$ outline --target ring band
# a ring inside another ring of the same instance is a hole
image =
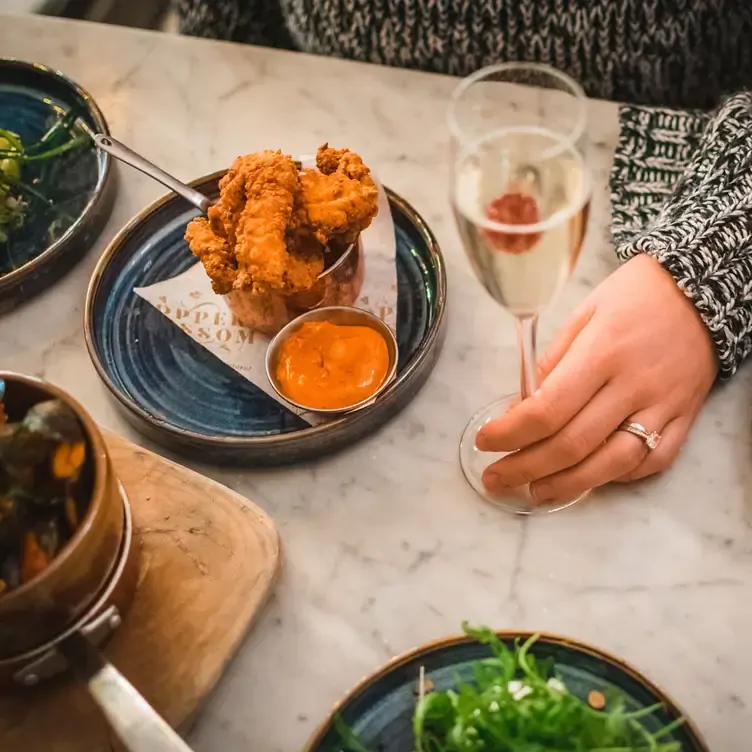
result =
[[[624,421],[619,427],[618,430],[622,430],[630,433],[643,440],[643,441],[650,451],[656,450],[662,438],[660,434],[656,432],[648,432],[644,426],[635,422]]]

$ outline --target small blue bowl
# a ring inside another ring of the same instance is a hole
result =
[[[49,229],[52,218],[49,212],[35,208],[25,225],[6,242],[0,242],[0,313],[10,310],[53,283],[73,266],[89,249],[109,218],[115,198],[114,173],[109,155],[98,152],[93,143],[90,149],[75,151],[60,157],[62,168],[51,185],[49,199],[64,207],[73,220],[67,227],[61,225],[54,239],[50,240]],[[45,133],[56,116],[75,108],[80,112],[76,125],[91,135],[96,132],[109,133],[107,123],[98,107],[89,94],[61,73],[39,64],[4,58],[0,58],[0,127],[18,133],[24,142],[35,141]],[[33,184],[40,175],[41,165],[29,163],[25,168],[23,178],[25,182]]]
[[[454,689],[459,682],[471,684],[473,680],[473,664],[491,656],[490,648],[464,636],[442,639],[416,649],[397,658],[365,679],[342,700],[312,736],[303,752],[343,752],[343,743],[334,721],[338,716],[369,752],[414,752],[412,725],[421,666],[425,672],[424,685],[440,690]],[[625,698],[628,711],[636,711],[659,704],[663,707],[640,721],[652,733],[683,717],[685,722],[661,740],[680,742],[682,752],[710,752],[699,732],[669,697],[627,663],[596,648],[570,639],[547,634],[540,634],[530,651],[537,659],[553,659],[554,666],[570,692],[586,701],[590,691],[618,690]],[[499,632],[499,637],[510,647],[517,638],[523,642],[534,634],[529,632]]]

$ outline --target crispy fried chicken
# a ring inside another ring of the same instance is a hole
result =
[[[199,217],[189,223],[185,236],[193,253],[200,258],[217,294],[228,294],[231,290],[248,289],[258,292],[273,290],[292,293],[311,289],[324,267],[324,254],[330,241],[336,246],[354,241],[358,234],[368,226],[377,212],[378,193],[370,172],[358,155],[346,150],[334,150],[325,145],[318,150],[317,169],[299,172],[293,159],[279,151],[265,151],[237,158],[219,184],[221,198],[209,210],[207,218]]]
[[[326,246],[333,237],[347,244],[353,242],[359,233],[369,225],[378,210],[378,191],[368,168],[363,162],[360,156],[346,149],[336,150],[325,144],[318,149],[316,161],[318,170],[304,170],[300,177],[305,204],[311,227],[319,241]]]

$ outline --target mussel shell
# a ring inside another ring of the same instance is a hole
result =
[[[65,540],[61,532],[59,521],[56,517],[52,517],[38,523],[33,527],[31,531],[35,536],[40,548],[51,560],[56,556]]]
[[[20,586],[21,582],[20,571],[20,557],[18,552],[13,551],[6,554],[0,558],[0,578],[5,583],[6,591],[14,589]]]
[[[6,429],[0,440],[0,460],[7,474],[23,485],[27,485],[33,481],[33,468],[43,462],[50,454],[52,442],[48,439],[27,429],[23,425],[13,424],[7,424]]]
[[[29,409],[23,421],[24,428],[37,435],[54,442],[71,444],[83,441],[83,433],[81,425],[75,413],[61,400],[54,399],[41,402],[34,405]]]
[[[4,582],[3,592],[14,589],[23,578],[24,564],[18,560],[23,557],[24,540],[28,533],[49,560],[53,560],[74,530],[66,520],[65,501],[69,497],[75,500],[77,487],[76,478],[57,478],[53,467],[55,452],[64,444],[70,446],[83,441],[83,430],[78,418],[73,410],[60,400],[50,399],[33,405],[20,423],[0,425],[0,572],[6,571],[7,576],[0,576]]]

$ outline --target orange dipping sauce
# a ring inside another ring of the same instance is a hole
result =
[[[352,406],[372,396],[384,382],[390,365],[387,343],[381,334],[368,326],[343,326],[324,321],[304,323],[284,344],[281,350],[277,367],[277,377],[281,391],[292,401],[313,409],[340,409]]]

